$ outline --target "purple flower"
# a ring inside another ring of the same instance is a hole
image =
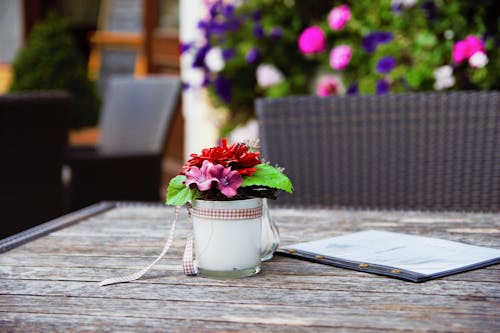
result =
[[[241,25],[241,21],[235,18],[236,19],[231,19],[227,21],[224,25],[225,32],[230,31],[235,31],[240,29]]]
[[[215,35],[222,35],[226,33],[227,31],[231,30],[229,24],[229,22],[212,22],[209,33],[210,32]]]
[[[436,19],[437,17],[437,9],[436,4],[431,0],[427,0],[429,1],[425,1],[422,5],[422,9],[426,12],[427,19],[432,20]]]
[[[262,12],[257,10],[252,13],[252,19],[255,21],[260,21],[262,17]]]
[[[209,31],[210,26],[211,26],[210,22],[204,21],[205,20],[200,20],[197,25],[198,29],[199,29],[206,32],[208,29]]]
[[[226,103],[230,102],[232,98],[232,94],[231,90],[230,81],[224,77],[220,75],[215,79],[214,83],[214,87],[217,94],[221,99],[223,101]]]
[[[215,166],[210,161],[204,160],[200,169],[196,166],[192,166],[185,174],[187,179],[185,183],[187,187],[192,184],[196,184],[197,188],[201,191],[205,191],[210,189],[212,185],[212,181],[214,181],[214,177],[211,175],[210,170]]]
[[[204,46],[198,49],[194,57],[193,63],[192,66],[194,68],[203,68],[205,65],[205,57],[210,48],[210,46],[208,45],[204,45]]]
[[[227,48],[229,49],[224,49],[222,52],[222,56],[224,60],[225,61],[226,61],[234,57],[235,55],[235,50],[231,48]]]
[[[386,43],[392,41],[393,37],[392,33],[383,31],[377,31],[369,34],[364,37],[363,36],[362,45],[363,49],[368,53],[373,53],[376,49],[378,45]]]
[[[210,5],[209,12],[211,18],[212,18],[216,17],[219,12],[219,8],[220,2],[218,1],[211,6]]]
[[[205,71],[203,76],[203,80],[201,84],[201,87],[205,88],[206,87],[209,85],[210,81],[208,73]]]
[[[241,186],[242,182],[242,177],[237,171],[233,171],[230,167],[225,167],[219,164],[217,164],[210,168],[209,172],[212,177],[217,180],[217,187],[225,196],[229,198],[235,196],[237,193],[237,189]]]
[[[389,91],[390,85],[388,81],[384,79],[382,79],[378,81],[376,87],[376,94],[379,95],[383,95],[388,93]]]
[[[234,6],[230,4],[223,6],[221,10],[222,15],[227,18],[230,17],[232,17],[234,14]]]
[[[349,95],[357,95],[359,93],[359,89],[357,84],[356,83],[352,83],[347,89],[346,94]]]
[[[379,73],[386,74],[387,74],[393,70],[396,65],[396,61],[394,57],[390,56],[387,56],[382,58],[378,61],[376,65],[376,69]]]
[[[179,46],[179,52],[181,55],[185,52],[189,50],[193,45],[192,41],[191,43],[185,43],[181,42]]]
[[[272,38],[277,39],[281,38],[283,34],[283,31],[281,27],[277,26],[278,27],[274,27],[271,32],[270,35]]]
[[[260,57],[260,53],[259,49],[255,48],[253,48],[247,53],[246,57],[246,61],[249,63],[254,63],[258,61]]]
[[[253,28],[253,35],[258,38],[260,38],[264,37],[264,31],[262,27],[263,26],[257,25],[256,24]]]

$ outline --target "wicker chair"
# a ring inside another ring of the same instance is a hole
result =
[[[71,211],[104,200],[160,201],[160,193],[161,171],[166,139],[179,98],[181,85],[179,78],[164,76],[152,76],[142,79],[136,79],[131,76],[113,76],[109,82],[100,121],[100,137],[97,147],[72,148],[68,153],[67,162],[71,170],[70,199]]]
[[[63,186],[61,176],[70,120],[70,98],[68,94],[61,92],[45,93],[21,93],[0,95],[0,149],[1,153],[0,174],[0,206],[1,216],[0,239],[40,224],[63,214]]]
[[[438,93],[412,93],[377,96],[349,96],[322,98],[314,96],[256,100],[256,107],[260,130],[263,156],[285,167],[294,182],[295,192],[291,197],[283,193],[275,204],[285,206],[345,207],[379,209],[500,211],[500,92],[442,92]]]

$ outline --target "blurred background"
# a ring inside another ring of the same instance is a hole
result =
[[[2,0],[0,6],[0,93],[57,89],[68,89],[71,83],[48,82],[47,76],[54,81],[59,79],[55,75],[44,73],[37,75],[31,72],[38,70],[43,71],[59,70],[62,76],[71,76],[74,64],[64,63],[58,69],[43,68],[44,63],[54,66],[59,64],[56,59],[43,60],[43,57],[53,58],[55,54],[50,52],[64,48],[72,56],[81,58],[78,64],[84,67],[89,79],[95,83],[97,96],[91,96],[93,92],[87,92],[71,87],[78,94],[84,95],[80,101],[85,107],[80,107],[77,114],[73,115],[69,140],[70,145],[93,144],[97,142],[99,134],[98,114],[105,95],[106,80],[112,75],[121,74],[143,77],[152,74],[167,74],[179,77],[180,73],[179,48],[179,0],[77,0],[73,1],[55,0]],[[177,172],[178,164],[182,163],[184,146],[183,119],[180,106],[176,111],[169,137],[164,173],[166,179]],[[31,76],[28,83],[22,82],[23,78],[14,78],[14,62],[29,62],[19,53],[28,47],[27,42],[38,24],[57,31],[38,34],[38,41],[45,44],[45,48],[30,47],[39,68],[21,68],[28,66],[20,63],[19,73],[25,77],[27,71]],[[57,42],[52,40],[53,46],[46,40],[54,36],[59,39],[70,38],[69,47],[66,41]],[[99,100],[94,103],[89,103],[89,99]]]
[[[17,225],[1,237],[102,200],[164,201],[168,180],[178,173],[188,156],[216,143],[223,136],[236,141],[258,138],[258,125],[255,119],[254,103],[257,98],[276,98],[294,95],[316,95],[326,98],[349,94],[386,94],[406,92],[464,90],[500,90],[500,2],[493,0],[382,0],[378,1],[282,0],[1,0],[0,8],[0,121],[4,126],[0,138],[3,143],[1,208],[13,211],[4,225]],[[48,149],[36,147],[48,133],[67,133],[59,138],[59,156],[50,165]],[[51,211],[23,217],[18,213],[40,198],[49,200],[40,206],[54,206]],[[35,94],[55,91],[68,93],[69,101],[50,104]],[[67,109],[68,119],[59,121],[49,120],[48,110]],[[47,113],[46,121],[23,113],[37,108]],[[156,101],[149,92],[165,89],[165,99]],[[49,183],[44,167],[62,176]],[[170,83],[158,83],[155,78],[168,78]],[[59,188],[51,195],[43,188]],[[147,141],[144,148],[139,149],[138,141]],[[145,108],[159,111],[148,116]],[[142,82],[128,82],[123,76]],[[113,84],[113,77],[122,77]]]

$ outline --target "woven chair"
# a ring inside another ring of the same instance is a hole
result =
[[[61,176],[70,120],[70,96],[62,92],[30,93],[1,94],[0,99],[0,150],[1,154],[0,173],[0,239],[40,224],[63,214],[63,185]]]
[[[179,100],[181,84],[179,78],[166,76],[152,76],[142,79],[137,79],[131,76],[115,76],[110,79],[99,124],[100,136],[97,147],[74,147],[68,152],[67,161],[71,171],[70,198],[72,211],[103,200],[119,200],[160,201],[160,192],[162,163],[167,135]]]
[[[344,207],[380,209],[450,210],[471,211],[500,211],[500,92],[441,92],[437,93],[410,93],[379,96],[347,96],[324,98],[314,96],[256,100],[256,108],[259,124],[263,157],[285,167],[294,184],[295,191],[293,195],[282,194],[275,205],[301,207]]]

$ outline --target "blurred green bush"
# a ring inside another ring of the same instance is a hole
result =
[[[222,128],[223,133],[253,117],[253,103],[256,98],[316,93],[322,96],[344,93],[355,94],[367,94],[435,90],[500,90],[500,0],[382,0],[376,1],[360,0],[342,1],[320,0],[259,0],[239,1],[237,7],[223,0],[208,1],[206,16],[197,25],[204,36],[200,41],[183,41],[183,55],[200,74],[192,80],[187,78],[186,88],[207,88],[215,105],[225,106],[229,111],[228,123]],[[346,5],[349,12],[338,29],[333,29],[329,17],[331,9]],[[305,37],[313,51],[306,52],[298,46],[298,40],[307,28],[313,26],[321,32]],[[346,46],[343,59],[335,59],[336,65],[332,65],[332,50],[339,46]],[[472,38],[478,44],[473,51],[463,42]],[[481,51],[473,62],[470,57],[475,50]],[[459,51],[466,55],[464,60],[456,61]],[[325,84],[323,78],[330,79]]]
[[[69,31],[69,23],[51,12],[46,19],[35,26],[25,45],[16,56],[13,63],[13,81],[9,91],[16,92],[64,90],[72,95],[71,115],[73,128],[96,125],[101,102],[94,82],[87,77],[87,68],[82,56],[78,52],[74,41]]]

